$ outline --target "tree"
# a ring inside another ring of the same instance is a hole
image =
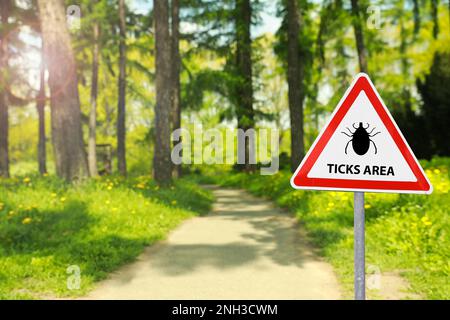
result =
[[[356,44],[360,69],[361,72],[368,73],[368,58],[367,49],[365,45],[364,39],[363,26],[361,12],[359,5],[359,0],[351,0],[352,21],[354,30]]]
[[[38,166],[40,174],[47,174],[46,156],[46,141],[45,118],[45,103],[46,99],[45,86],[45,66],[43,60],[40,67],[40,86],[38,94],[36,100],[36,105],[38,116]]]
[[[126,93],[126,42],[125,44],[126,36],[126,21],[125,19],[126,15],[125,0],[119,0],[119,31],[120,35],[119,52],[119,75],[118,86],[119,90],[118,105],[117,130],[117,147],[118,169],[121,175],[125,176],[127,174],[126,157],[126,147],[125,143],[126,135],[126,119],[125,115]]]
[[[179,0],[172,0],[171,7],[171,24],[172,28],[171,39],[172,78],[172,130],[180,129],[181,125],[181,97],[180,74],[180,69],[181,63],[179,47],[179,26],[180,20],[179,15],[180,7]],[[174,165],[173,172],[173,177],[181,177],[181,165]],[[174,144],[178,144],[180,142],[174,142]]]
[[[298,4],[298,0],[287,0],[288,40],[288,64],[287,68],[289,109],[290,111],[291,138],[291,171],[294,172],[297,168],[304,156],[304,140],[303,117],[303,64],[300,63],[300,52],[298,35],[300,34],[300,25]]]
[[[96,149],[96,133],[97,111],[98,83],[99,59],[99,44],[100,26],[98,22],[94,22],[92,29],[93,35],[93,41],[92,54],[93,58],[92,65],[91,90],[90,98],[91,106],[90,104],[89,125],[88,155],[89,172],[91,176],[98,176]]]
[[[0,3],[1,26],[0,33],[0,108],[0,177],[9,177],[9,145],[8,141],[9,127],[8,94],[8,65],[9,55],[8,40],[9,24],[8,20],[10,15],[12,4],[10,0],[5,0]]]
[[[431,0],[431,14],[433,22],[433,38],[436,39],[438,38],[439,32],[439,11],[438,13],[439,7],[439,1],[437,0]]]
[[[450,80],[450,55],[447,51],[446,53],[435,53],[434,60],[430,72],[426,75],[424,80],[416,83],[423,102],[423,106],[422,110],[425,120],[417,127],[417,131],[423,132],[428,131],[431,138],[426,143],[431,146],[432,154],[446,157],[450,156],[450,150],[449,146],[450,132],[448,129],[448,124],[450,120],[450,92],[447,87]]]
[[[235,70],[237,78],[235,90],[236,94],[236,114],[238,122],[238,129],[246,130],[254,128],[255,123],[253,104],[252,62],[252,44],[250,31],[252,14],[250,0],[236,0],[235,8],[236,56],[236,61]],[[251,171],[255,168],[250,163],[250,150],[255,150],[254,146],[250,145],[250,141],[254,143],[254,139],[244,139],[245,171]],[[238,147],[243,144],[238,142]],[[242,151],[237,151],[242,154]]]
[[[168,184],[171,179],[172,173],[170,138],[170,122],[171,100],[171,52],[169,24],[169,8],[167,0],[154,0],[154,12],[156,57],[155,63],[156,75],[156,95],[155,118],[155,141],[153,167],[153,175],[158,184]]]
[[[70,37],[65,18],[65,10],[61,0],[38,0],[39,11],[46,63],[49,74],[48,80],[51,97],[51,108],[52,136],[56,173],[68,181],[88,176],[87,162],[82,133],[80,107],[75,60],[71,46]]]

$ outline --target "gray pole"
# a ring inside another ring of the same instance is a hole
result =
[[[365,300],[365,221],[364,198],[364,192],[355,192],[354,195],[354,277],[355,275],[354,282],[355,300]]]

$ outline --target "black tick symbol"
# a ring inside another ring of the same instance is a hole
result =
[[[370,146],[370,143],[373,143],[375,150],[375,154],[377,154],[377,148],[375,142],[371,138],[375,136],[381,132],[377,132],[373,134],[372,133],[377,128],[373,128],[369,133],[367,130],[369,127],[369,123],[365,128],[362,122],[359,122],[359,126],[355,128],[355,123],[351,126],[356,130],[353,132],[347,127],[346,129],[351,133],[349,134],[346,132],[341,132],[352,139],[347,142],[345,149],[345,154],[347,154],[347,148],[351,141],[354,152],[359,155],[363,155],[366,154]]]

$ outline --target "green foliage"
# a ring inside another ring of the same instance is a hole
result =
[[[367,264],[378,266],[383,271],[398,270],[410,281],[413,291],[429,299],[450,299],[450,285],[448,281],[450,274],[450,158],[434,158],[431,162],[421,161],[434,187],[433,195],[407,195],[366,193],[366,214]],[[321,248],[322,253],[335,267],[349,297],[353,281],[353,194],[344,192],[322,192],[293,190],[289,183],[291,174],[285,170],[271,176],[250,175],[241,173],[235,174],[218,174],[219,170],[216,168],[210,177],[224,185],[246,188],[256,195],[268,197],[275,200],[277,204],[294,212],[307,230],[315,245]]]
[[[167,188],[159,188],[147,175],[125,180],[114,177],[96,179],[77,185],[70,185],[54,177],[22,176],[23,177],[0,181],[0,299],[35,299],[53,297],[79,296],[86,293],[95,281],[105,278],[107,274],[125,263],[133,260],[148,245],[162,238],[182,220],[208,211],[212,200],[211,194],[185,179],[179,180],[173,185]],[[72,264],[81,268],[81,289],[72,291],[66,287],[68,275],[65,269]]]
[[[418,128],[415,129],[422,132],[426,129],[430,138],[429,145],[431,145],[431,150],[432,154],[444,156],[450,156],[450,149],[449,145],[450,137],[450,132],[448,129],[448,124],[450,121],[450,90],[448,90],[448,83],[450,83],[450,52],[444,53],[436,53],[433,62],[430,72],[423,81],[418,81],[418,88],[423,100],[423,117],[426,127],[421,130]]]

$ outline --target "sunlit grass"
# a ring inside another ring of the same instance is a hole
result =
[[[69,185],[54,177],[23,176],[0,181],[0,298],[42,298],[60,296],[78,296],[87,292],[94,282],[104,278],[108,273],[127,262],[131,261],[148,245],[162,238],[184,219],[207,212],[212,201],[210,193],[184,179],[167,188],[158,188],[149,177],[143,176],[125,180],[117,177],[101,178],[76,185]],[[81,286],[79,290],[68,290],[67,280],[70,275],[65,271],[69,265],[79,266],[81,273]]]

